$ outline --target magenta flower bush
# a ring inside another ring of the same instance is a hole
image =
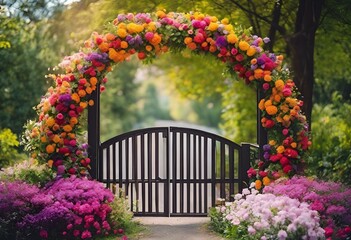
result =
[[[20,182],[2,182],[0,185],[0,239],[86,239],[90,239],[111,234],[121,234],[123,233],[116,223],[109,221],[109,215],[112,211],[110,204],[114,200],[114,196],[112,192],[104,187],[102,183],[84,178],[78,178],[73,176],[69,178],[61,178],[49,183],[46,187],[41,189],[35,186]]]
[[[235,201],[224,206],[217,207],[211,214],[212,225],[216,228],[229,239],[246,240],[254,240],[259,239],[263,240],[274,239],[280,240],[291,239],[309,239],[311,240],[324,239],[324,231],[320,226],[318,212],[309,208],[308,203],[302,203],[296,199],[289,198],[288,196],[278,196],[269,193],[263,194],[254,189],[250,190],[244,189],[242,194],[235,195]]]
[[[17,225],[26,215],[35,213],[39,210],[45,208],[45,206],[52,204],[52,199],[48,196],[41,192],[37,186],[32,185],[22,182],[0,182],[0,239],[17,239],[19,236]]]
[[[284,195],[297,200],[308,203],[311,209],[317,211],[320,215],[320,222],[325,231],[325,237],[328,239],[351,239],[351,189],[339,183],[310,179],[305,177],[297,177],[297,176],[290,179],[276,182],[264,188],[264,193],[268,193],[276,195]]]

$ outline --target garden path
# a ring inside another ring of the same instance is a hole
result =
[[[146,231],[138,236],[130,239],[133,240],[222,240],[224,239],[214,233],[209,231],[207,226],[210,220],[208,217],[174,217],[170,218],[166,217],[136,217],[135,220],[138,221],[148,229]]]

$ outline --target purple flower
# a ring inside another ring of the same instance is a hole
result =
[[[72,101],[71,94],[62,94],[61,96],[60,94],[59,101],[60,102],[66,104],[64,105],[70,104],[71,99]]]
[[[266,38],[263,38],[263,42],[266,43],[270,42],[270,39],[268,37],[264,37]]]
[[[218,38],[217,36],[216,43],[217,47],[226,47],[228,43],[227,42],[226,38],[223,36],[219,36]]]

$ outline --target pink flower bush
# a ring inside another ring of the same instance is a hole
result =
[[[91,239],[97,236],[103,236],[111,234],[123,234],[119,229],[117,225],[109,220],[109,215],[112,210],[109,204],[114,200],[114,196],[111,191],[105,188],[102,183],[84,178],[73,177],[58,179],[50,183],[43,189],[24,183],[14,182],[16,183],[4,182],[0,184],[0,239]]]
[[[320,226],[318,212],[309,208],[308,203],[302,203],[296,199],[293,199],[286,196],[277,196],[269,193],[261,194],[255,189],[250,190],[245,189],[242,194],[235,195],[235,201],[224,206],[217,207],[215,215],[212,212],[211,220],[222,225],[222,233],[231,239],[259,239],[263,240],[268,239],[277,239],[281,240],[290,239],[324,239],[324,231]]]
[[[281,196],[282,195],[299,200],[301,202],[305,202],[309,204],[311,209],[319,212],[321,218],[320,222],[325,231],[325,235],[327,239],[350,239],[351,235],[351,189],[338,183],[315,180],[304,177],[297,177],[297,176],[290,179],[276,182],[264,188],[264,193],[268,193]]]

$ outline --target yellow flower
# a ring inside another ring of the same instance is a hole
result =
[[[226,31],[231,32],[233,31],[233,26],[230,24],[226,25],[225,24],[224,28]]]
[[[218,27],[218,23],[214,22],[211,22],[208,27],[208,30],[211,31],[216,31]]]
[[[236,43],[238,40],[237,36],[233,33],[229,34],[227,36],[227,41],[232,44]]]
[[[276,141],[274,140],[270,140],[269,143],[269,145],[274,146],[276,143]]]
[[[284,87],[284,85],[285,85],[283,80],[279,79],[275,82],[275,87],[280,91],[282,91]]]
[[[54,119],[51,117],[50,117],[46,120],[46,124],[48,127],[52,127],[55,123],[55,119]]]
[[[256,52],[256,48],[255,48],[251,46],[250,45],[249,49],[248,49],[246,54],[249,56],[253,56]]]
[[[127,29],[130,34],[137,33],[139,33],[144,30],[144,27],[141,25],[133,23],[129,23],[127,26]]]
[[[117,31],[117,35],[122,38],[125,38],[127,35],[127,31],[125,29],[121,28],[120,27]]]
[[[247,51],[250,47],[250,45],[245,41],[240,41],[239,44],[239,48],[243,51]]]
[[[166,16],[166,13],[163,11],[160,10],[156,12],[156,15],[158,18],[162,18]]]
[[[280,154],[284,152],[285,150],[284,146],[281,145],[276,148],[278,154],[279,152]]]
[[[271,182],[269,177],[265,176],[267,177],[265,177],[262,179],[263,183],[264,186],[268,186],[270,183]]]
[[[221,21],[221,23],[226,25],[226,24],[230,23],[229,22],[228,18],[223,18]]]

